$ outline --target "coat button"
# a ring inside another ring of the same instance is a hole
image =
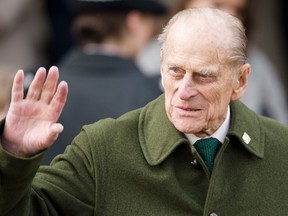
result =
[[[208,214],[210,215],[208,216],[217,216],[219,215],[213,212]]]
[[[199,167],[200,166],[199,162],[195,159],[194,158],[191,162],[192,166],[197,167]]]

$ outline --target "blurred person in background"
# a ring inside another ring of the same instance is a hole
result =
[[[45,9],[45,0],[1,0],[0,3],[0,65],[12,65],[18,69],[25,69],[26,71],[33,70],[40,65],[46,65],[48,61],[47,48],[50,38],[50,26]]]
[[[11,90],[13,78],[16,72],[16,69],[9,66],[2,66],[4,65],[0,66],[0,118],[3,119],[6,115],[10,102]]]
[[[66,105],[61,116],[60,121],[64,126],[64,130],[57,142],[47,153],[44,163],[48,163],[58,154],[63,152],[67,145],[71,143],[72,139],[80,130],[82,126],[107,117],[117,117],[126,112],[144,105],[161,94],[160,90],[149,78],[145,77],[134,61],[137,56],[157,31],[159,16],[164,15],[167,11],[163,4],[153,0],[145,0],[93,1],[67,0],[67,4],[75,16],[72,26],[72,32],[78,44],[70,50],[59,63],[60,77],[69,83],[69,94]]]
[[[285,124],[288,124],[288,112],[287,97],[284,86],[280,79],[280,75],[271,61],[261,48],[260,49],[254,41],[248,40],[247,56],[252,66],[252,71],[249,80],[249,85],[244,96],[241,99],[247,106],[259,114],[261,114],[275,119]],[[245,27],[248,39],[249,39],[252,31],[252,22],[248,2],[247,0],[187,0],[184,3],[184,8],[207,7],[214,7],[226,11],[240,19]]]

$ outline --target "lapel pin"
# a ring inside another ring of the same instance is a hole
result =
[[[247,144],[249,144],[251,140],[250,136],[245,132],[244,133],[242,137],[243,141]]]

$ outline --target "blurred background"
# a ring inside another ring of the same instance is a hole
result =
[[[287,81],[288,73],[287,69],[288,65],[287,57],[288,45],[287,41],[288,37],[287,28],[288,30],[287,21],[288,23],[287,14],[287,1],[283,0],[249,0],[250,7],[249,10],[252,17],[253,23],[253,28],[251,31],[251,40],[264,50],[267,55],[272,61],[279,72],[285,83],[286,91],[288,88]]]

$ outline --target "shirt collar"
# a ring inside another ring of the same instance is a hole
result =
[[[226,116],[224,121],[221,125],[217,130],[217,131],[210,136],[209,137],[213,137],[217,139],[222,143],[223,143],[226,136],[228,132],[230,124],[230,106],[228,106]],[[189,141],[192,145],[198,140],[202,138],[196,136],[193,134],[185,134]],[[207,138],[209,138],[208,137],[204,137]]]

